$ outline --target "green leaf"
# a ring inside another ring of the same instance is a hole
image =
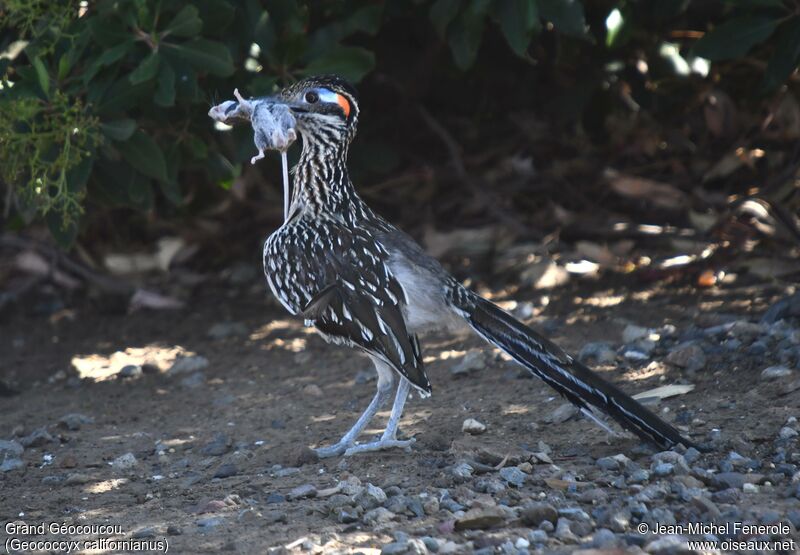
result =
[[[436,0],[432,6],[429,13],[429,17],[436,31],[441,38],[445,38],[447,29],[449,25],[455,18],[458,14],[462,3],[461,0]]]
[[[69,249],[73,244],[78,232],[78,222],[74,220],[70,224],[65,223],[62,214],[51,210],[45,216],[45,221],[51,234],[61,248],[65,250]]]
[[[800,16],[795,16],[780,27],[776,35],[775,50],[767,65],[762,85],[763,92],[771,92],[784,84],[792,73],[800,64]]]
[[[147,176],[163,181],[167,181],[166,165],[163,153],[159,147],[147,134],[140,130],[137,130],[128,141],[119,146],[123,158],[138,171]]]
[[[181,158],[180,149],[177,144],[173,144],[166,149],[165,156],[168,180],[164,181],[160,181],[159,184],[162,193],[173,205],[178,206],[183,203],[183,197],[178,179],[178,171],[181,164]]]
[[[113,140],[118,141],[126,141],[132,136],[137,127],[136,121],[132,119],[120,119],[101,123],[101,129],[104,135]]]
[[[85,188],[94,163],[94,156],[86,156],[75,166],[68,171],[66,177],[68,190],[72,193],[77,193],[82,192]]]
[[[135,85],[149,81],[155,77],[158,71],[160,60],[159,54],[156,52],[152,52],[127,76],[131,84]]]
[[[170,107],[174,105],[176,93],[175,84],[175,72],[169,63],[164,61],[161,65],[158,77],[158,82],[154,98],[154,102],[158,105],[164,107]]]
[[[200,19],[198,9],[192,5],[187,5],[181,9],[167,26],[165,31],[172,35],[185,38],[191,37],[197,35],[201,30],[204,22]]]
[[[539,10],[542,17],[546,20],[552,23],[556,30],[566,35],[584,39],[586,35],[586,26],[583,5],[579,0],[538,0]]]
[[[525,54],[534,32],[540,28],[538,8],[535,0],[499,0],[496,16],[503,34],[513,51],[521,56]]]
[[[375,64],[375,58],[373,53],[366,49],[358,47],[339,46],[326,54],[313,60],[304,70],[303,74],[310,75],[328,73],[336,73],[347,79],[356,82],[360,81],[365,74],[372,70]]]
[[[448,42],[456,64],[462,70],[468,69],[474,62],[481,43],[485,24],[485,17],[490,2],[474,0],[467,7],[450,26],[448,33]]]
[[[768,15],[750,14],[734,18],[720,25],[704,35],[693,47],[693,54],[713,61],[717,61],[740,58],[746,54],[757,44],[767,39],[774,31],[780,20]]]
[[[127,78],[121,78],[108,88],[103,97],[103,100],[97,109],[97,113],[102,116],[113,115],[128,110],[144,99],[153,88],[153,82],[148,82],[132,85]]]
[[[37,57],[33,57],[31,61],[36,73],[37,79],[40,87],[45,96],[49,98],[49,89],[50,81],[47,69],[41,59]]]
[[[178,45],[166,42],[162,43],[164,47],[168,47],[176,52],[178,56],[200,71],[205,71],[211,74],[221,77],[226,77],[231,75],[235,70],[230,52],[227,47],[218,42],[201,39],[195,39]]]
[[[90,64],[83,78],[84,84],[88,85],[89,83],[102,68],[110,65],[118,61],[128,53],[134,44],[133,41],[126,41],[107,50]]]
[[[71,68],[71,62],[70,58],[69,53],[65,53],[60,57],[58,65],[58,79],[62,80],[66,77],[69,72]]]

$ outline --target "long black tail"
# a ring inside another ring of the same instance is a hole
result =
[[[667,449],[679,443],[689,446],[697,447],[694,443],[682,436],[678,430],[658,417],[628,395],[593,372],[587,367],[567,354],[559,347],[537,333],[489,301],[473,294],[460,295],[462,302],[455,301],[458,309],[463,312],[471,326],[485,339],[502,350],[577,406],[588,411],[587,404],[596,407],[611,416],[623,427],[645,440]]]

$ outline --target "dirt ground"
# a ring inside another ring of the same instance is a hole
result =
[[[346,349],[328,345],[272,303],[258,278],[234,288],[216,279],[195,290],[185,310],[108,313],[101,304],[81,300],[48,314],[17,307],[0,321],[0,377],[11,390],[1,400],[0,439],[23,438],[42,427],[52,436],[25,448],[22,468],[0,474],[0,522],[118,524],[122,533],[106,536],[168,541],[170,553],[224,552],[253,553],[280,546],[313,551],[375,552],[406,534],[442,538],[459,552],[500,545],[509,538],[526,537],[531,527],[514,520],[487,530],[453,530],[448,511],[427,507],[424,515],[399,514],[385,523],[342,522],[331,513],[327,489],[350,477],[425,500],[447,489],[452,496],[481,501],[489,495],[512,506],[536,499],[562,503],[570,499],[569,481],[598,483],[596,459],[622,453],[648,468],[650,453],[632,438],[613,438],[585,419],[548,422],[563,401],[538,380],[530,379],[475,337],[429,337],[423,345],[434,392],[430,399],[411,398],[401,424],[402,433],[417,440],[411,452],[398,451],[306,462],[301,448],[332,443],[349,427],[375,392],[369,361]],[[777,396],[775,383],[760,378],[772,355],[748,357],[720,352],[700,371],[690,374],[675,366],[628,360],[622,356],[597,370],[632,393],[671,383],[694,383],[694,392],[660,401],[656,408],[669,422],[688,410],[693,418],[680,422],[693,439],[705,441],[714,427],[721,430],[720,450],[707,460],[720,460],[731,450],[768,462],[772,441],[789,416],[800,416],[798,394]],[[735,316],[753,321],[782,293],[780,287],[730,287],[722,292],[652,286],[638,290],[604,281],[573,283],[548,293],[545,307],[539,294],[531,301],[540,314],[531,322],[573,353],[592,340],[621,345],[621,332],[629,323],[655,329],[671,323],[680,331],[700,321]],[[466,485],[454,482],[448,469],[462,457],[479,452],[515,457],[543,449],[549,445],[552,464],[537,461],[524,486],[493,494],[465,494]],[[741,504],[786,513],[799,504],[777,487],[763,487]],[[181,372],[167,372],[178,354],[204,356],[209,365]],[[461,376],[451,373],[467,353],[485,350],[478,369]],[[487,432],[473,437],[462,432],[462,422],[471,416],[486,424]],[[578,546],[551,537],[543,552],[570,552]],[[318,493],[292,500],[292,489],[311,483]],[[74,412],[92,419],[61,424],[60,419]],[[612,497],[632,494],[602,483]],[[144,364],[143,372],[128,369],[119,374],[122,366]],[[384,418],[370,425],[370,433],[379,433]],[[651,359],[661,361],[666,353],[656,350]],[[580,500],[587,511],[599,502]],[[132,452],[135,462],[118,459]]]

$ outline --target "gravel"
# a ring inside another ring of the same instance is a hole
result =
[[[462,432],[467,433],[473,435],[480,435],[486,431],[487,427],[486,425],[473,418],[468,418],[463,421],[462,427]]]

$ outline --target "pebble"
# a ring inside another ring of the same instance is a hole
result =
[[[224,463],[219,466],[213,475],[213,478],[218,478],[222,479],[237,475],[238,474],[238,470],[237,466],[233,463]]]
[[[762,371],[761,376],[762,380],[774,380],[784,378],[790,376],[793,371],[785,366],[771,366],[766,368]]]
[[[91,477],[85,474],[79,473],[71,473],[65,478],[64,484],[68,486],[73,485],[80,485],[85,484],[91,481]]]
[[[689,372],[699,371],[705,367],[707,362],[706,355],[700,346],[694,343],[691,343],[678,346],[669,353],[666,358],[666,362],[685,369]]]
[[[20,443],[14,440],[0,440],[0,458],[4,458],[10,456],[14,457],[18,457],[22,455],[24,448]]]
[[[193,389],[201,387],[205,381],[205,375],[201,372],[195,372],[180,380],[181,386],[189,389]]]
[[[396,517],[395,513],[383,507],[377,507],[366,512],[362,518],[362,521],[366,524],[372,527],[390,522]]]
[[[123,471],[132,469],[138,465],[138,461],[133,453],[129,452],[114,459],[111,464],[115,469]]]
[[[623,343],[632,343],[638,340],[646,337],[650,334],[650,330],[646,328],[640,326],[629,324],[624,329],[622,333],[622,339]]]
[[[485,507],[481,508],[473,508],[468,511],[460,518],[455,521],[455,530],[484,529],[488,529],[503,523],[506,519],[506,515],[504,511],[498,507]]]
[[[222,433],[219,433],[209,442],[200,449],[200,454],[207,456],[220,456],[228,452],[231,448],[233,443],[231,438]]]
[[[178,358],[169,369],[167,372],[169,375],[186,374],[206,369],[209,365],[209,361],[205,357],[197,355]]]
[[[224,522],[223,517],[205,517],[197,520],[196,522],[197,526],[204,528],[212,528],[218,526]]]
[[[543,544],[547,543],[548,539],[548,534],[544,530],[538,529],[537,530],[533,530],[529,532],[528,537],[529,541],[533,544]]]
[[[711,476],[711,484],[718,489],[725,489],[729,488],[738,489],[742,489],[742,486],[746,483],[755,483],[759,482],[763,479],[763,475],[759,474],[747,474],[736,472],[720,472]]]
[[[488,427],[486,425],[473,418],[468,418],[463,421],[462,428],[462,432],[467,433],[473,435],[479,435],[485,432]]]
[[[94,424],[94,418],[79,413],[70,413],[61,417],[58,422],[60,427],[73,431],[78,431],[83,425]]]
[[[653,469],[654,474],[659,477],[664,477],[668,476],[672,474],[674,469],[674,465],[670,463],[657,463]]]
[[[584,345],[580,351],[578,356],[579,360],[586,362],[591,360],[600,365],[613,363],[616,359],[616,353],[609,343],[605,342],[589,342]]]
[[[383,546],[381,549],[381,555],[400,555],[404,554],[408,552],[408,542],[393,542]]]
[[[343,524],[349,524],[354,523],[359,521],[359,512],[355,508],[348,506],[344,506],[335,509],[334,514],[336,517],[337,521]]]
[[[519,469],[515,467],[503,467],[499,473],[501,478],[509,484],[519,488],[523,486],[527,477],[527,475]]]
[[[219,340],[239,336],[246,336],[249,332],[249,328],[244,323],[238,322],[221,322],[213,325],[207,332],[207,336],[212,339]]]
[[[286,501],[286,496],[276,492],[271,492],[267,497],[265,502],[268,504],[273,504],[282,503]]]
[[[596,465],[603,470],[610,471],[616,471],[620,469],[620,462],[612,457],[603,457],[596,460]]]
[[[798,436],[798,432],[795,430],[787,426],[785,426],[780,429],[778,436],[781,440],[788,440],[794,438]]]
[[[519,516],[525,525],[533,527],[538,526],[545,521],[555,523],[558,518],[558,512],[554,506],[544,503],[534,503],[529,505],[524,506],[520,512]]]
[[[25,448],[34,447],[39,447],[56,440],[52,436],[44,427],[40,428],[37,428],[28,435],[19,439],[19,443]]]
[[[759,489],[757,485],[752,483],[747,482],[742,485],[742,491],[745,493],[758,493]]]
[[[361,492],[354,497],[354,500],[356,504],[366,510],[369,510],[383,505],[387,501],[387,497],[385,493],[381,488],[368,483]]]
[[[457,376],[462,375],[466,375],[474,371],[482,370],[486,367],[485,356],[482,350],[474,350],[466,353],[456,365],[450,369],[452,374]]]
[[[319,398],[324,396],[324,392],[318,385],[314,384],[309,384],[303,388],[303,392],[307,395]]]
[[[25,466],[24,462],[20,459],[12,456],[13,457],[7,457],[3,459],[2,463],[0,463],[0,472],[5,473],[24,468]]]
[[[650,476],[648,471],[644,469],[638,469],[630,474],[627,479],[627,483],[632,484],[639,484],[647,482],[649,480]]]
[[[571,523],[569,519],[565,518],[559,518],[556,525],[555,537],[563,542],[568,543],[576,543],[579,541],[577,537],[573,532],[570,527]]]
[[[559,424],[564,422],[577,415],[579,411],[577,407],[570,403],[564,403],[555,409],[547,418],[550,423]]]
[[[117,374],[117,377],[123,379],[135,379],[141,377],[143,374],[143,368],[139,365],[127,365],[122,367]]]
[[[304,484],[299,486],[292,489],[286,496],[288,500],[293,500],[312,497],[316,496],[317,492],[317,488],[311,484]]]

